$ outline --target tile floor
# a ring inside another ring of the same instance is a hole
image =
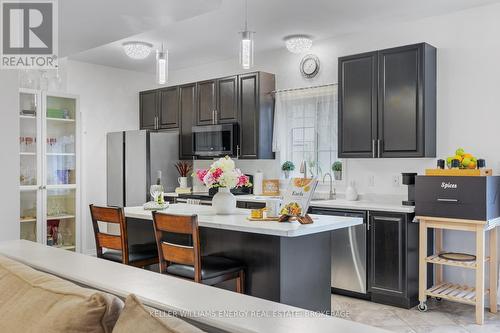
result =
[[[428,312],[424,313],[420,312],[415,308],[408,310],[390,306],[338,295],[332,295],[332,308],[335,316],[396,332],[417,333],[423,332],[450,333],[496,333],[500,332],[500,312],[496,314],[489,313],[487,308],[485,314],[485,323],[481,326],[475,324],[475,312],[472,306],[453,302],[429,300],[427,303],[429,308]]]

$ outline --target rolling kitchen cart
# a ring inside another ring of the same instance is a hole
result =
[[[489,294],[490,304],[490,312],[497,313],[497,289],[498,275],[497,252],[497,227],[500,223],[500,218],[488,220],[479,220],[421,216],[417,216],[419,223],[419,303],[418,310],[427,311],[426,300],[427,296],[468,304],[475,305],[476,313],[476,324],[484,324],[484,296]],[[458,261],[441,258],[439,254],[443,252],[442,241],[444,230],[457,230],[474,232],[476,241],[476,261]],[[443,281],[443,265],[446,265],[475,270],[475,287],[450,283]],[[427,233],[429,228],[434,229],[435,235],[435,253],[430,255],[427,252]],[[435,284],[427,289],[427,267],[429,263],[435,265]],[[485,263],[489,264],[489,289],[485,289]],[[485,235],[488,231],[489,235],[489,257],[485,253]]]

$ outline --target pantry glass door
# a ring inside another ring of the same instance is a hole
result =
[[[40,130],[41,126],[40,111],[41,110],[38,91],[24,89],[20,91],[19,110],[19,117],[20,135],[19,139],[20,179],[20,238],[33,241],[41,241],[41,229],[40,212],[41,208],[39,204],[41,196],[40,192],[41,186],[41,167],[41,155]]]
[[[46,223],[45,241],[47,245],[64,248],[70,250],[75,250],[77,245],[77,222],[78,204],[77,199],[79,190],[77,185],[78,159],[77,143],[78,137],[78,123],[77,102],[76,98],[50,95],[46,94],[44,98],[45,103],[45,114],[43,118],[44,134],[44,171],[45,175],[44,198],[44,212]]]

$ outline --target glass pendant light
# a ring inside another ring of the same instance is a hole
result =
[[[247,5],[247,0],[245,0],[245,26],[244,31],[240,32],[241,36],[240,49],[240,56],[239,54],[240,63],[243,69],[249,69],[253,67],[254,63],[254,43],[253,36],[255,32],[248,30],[247,19],[248,14]]]
[[[162,45],[161,50],[157,50],[156,55],[156,79],[157,83],[161,85],[166,83],[168,79],[168,50],[164,50],[164,47],[162,42]]]

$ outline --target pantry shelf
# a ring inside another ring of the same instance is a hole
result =
[[[60,215],[58,216],[47,216],[47,220],[58,220],[71,219],[75,218],[75,215]]]
[[[75,153],[46,153],[47,156],[75,156]]]
[[[52,118],[46,117],[47,121],[64,122],[75,122],[75,119],[71,119],[57,118]]]

